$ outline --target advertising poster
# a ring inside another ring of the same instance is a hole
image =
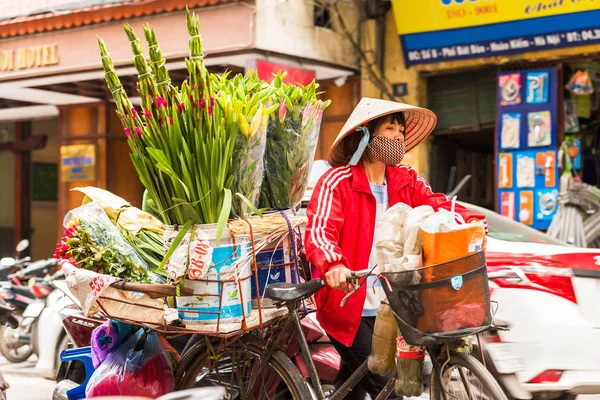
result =
[[[498,187],[497,202],[498,212],[507,217],[537,229],[547,229],[556,211],[555,206],[558,200],[558,193],[557,120],[557,72],[555,68],[513,71],[504,71],[498,74],[497,111],[497,171]]]
[[[499,88],[500,94],[501,99],[500,104],[505,106],[508,105],[515,105],[521,103],[521,73],[513,73],[511,74],[501,74],[498,79]]]
[[[501,142],[501,149],[518,149],[520,145],[520,137],[521,113],[506,113],[502,115]]]

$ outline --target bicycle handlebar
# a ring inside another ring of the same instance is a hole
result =
[[[349,282],[371,275],[377,275],[377,273],[374,273],[372,269],[365,269],[367,270],[352,271],[346,274],[346,281]]]

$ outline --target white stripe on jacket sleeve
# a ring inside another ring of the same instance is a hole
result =
[[[331,214],[331,209],[333,201],[335,188],[339,185],[340,182],[352,176],[351,168],[347,166],[334,171],[323,181],[319,195],[317,209],[314,216],[313,228],[311,231],[311,238],[315,245],[322,250],[328,262],[331,263],[341,260],[341,255],[335,254],[334,250],[336,246],[327,238],[326,231],[327,224]]]

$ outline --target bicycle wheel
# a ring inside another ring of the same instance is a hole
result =
[[[227,391],[229,399],[286,399],[301,400],[313,397],[309,386],[292,362],[284,353],[278,350],[273,351],[266,365],[262,361],[268,353],[267,343],[252,335],[245,335],[236,341],[228,345],[217,355],[204,340],[191,347],[182,358],[182,363],[192,360],[185,368],[179,382],[179,389],[183,389],[213,386],[223,386]]]
[[[448,399],[459,400],[465,399],[466,400],[480,399],[491,400],[508,400],[498,383],[487,369],[474,357],[468,354],[460,353],[453,353],[448,364],[442,364],[443,372],[439,374],[434,369],[431,376],[430,396],[431,400],[440,400],[444,399],[442,388],[446,391]],[[438,382],[441,374],[442,380],[442,385]]]

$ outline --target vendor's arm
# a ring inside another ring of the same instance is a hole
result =
[[[340,278],[335,274],[329,273],[335,270],[348,268],[347,262],[339,246],[339,237],[344,224],[343,199],[337,187],[340,181],[339,170],[333,168],[321,178],[315,188],[307,209],[308,225],[305,234],[305,247],[308,260],[319,269],[321,273],[332,287],[341,286],[341,282],[330,282],[330,278],[334,276],[341,280],[341,271],[339,272]]]
[[[430,185],[421,177],[417,173],[414,169],[410,168],[409,172],[413,181],[414,195],[413,193],[412,203],[413,207],[424,205],[428,205],[434,208],[436,211],[441,208],[448,210],[452,210],[452,200],[448,198],[445,194],[433,192]],[[457,203],[455,206],[455,211],[460,214],[467,223],[477,221],[483,221],[485,227],[486,233],[488,232],[486,219],[484,215],[472,212],[463,206]]]

